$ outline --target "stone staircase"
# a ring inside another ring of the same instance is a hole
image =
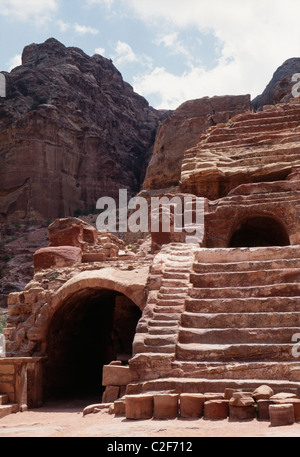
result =
[[[6,416],[11,414],[16,413],[19,411],[19,405],[17,404],[13,404],[9,403],[9,400],[8,395],[4,394],[0,394],[0,419]]]
[[[174,358],[177,344],[180,319],[185,308],[185,301],[188,296],[190,285],[190,273],[194,260],[194,252],[197,246],[178,243],[164,246],[161,251],[156,257],[150,278],[155,283],[154,287],[150,287],[154,293],[154,299],[151,294],[148,300],[148,309],[152,311],[142,318],[137,329],[137,338],[140,343],[136,352],[142,352],[148,354],[168,354]],[[156,272],[156,264],[161,265],[161,258],[163,263],[163,269]],[[136,340],[133,347],[137,346]]]
[[[169,354],[151,361],[151,353],[137,354],[131,361],[132,368],[138,375],[133,383],[128,386],[128,393],[164,390],[180,392],[223,392],[226,387],[252,389],[264,384],[270,385],[275,392],[283,391],[296,392],[300,389],[300,352],[293,355],[294,342],[293,336],[300,333],[300,245],[274,248],[192,249],[187,244],[186,249],[195,260],[191,263],[182,261],[179,265],[178,258],[183,252],[183,246],[171,247],[174,254],[169,255],[149,328],[149,337],[145,339],[144,351],[149,351],[151,342],[152,352],[163,353],[163,346]]]
[[[182,192],[188,192],[198,195],[204,195],[211,200],[215,200],[226,195],[238,185],[248,182],[259,182],[283,179],[290,173],[292,169],[300,165],[300,149],[299,145],[300,133],[300,102],[294,104],[278,105],[268,108],[261,112],[247,112],[233,117],[228,124],[219,124],[208,129],[200,138],[199,144],[195,147],[185,151],[181,173],[181,184],[180,188]]]

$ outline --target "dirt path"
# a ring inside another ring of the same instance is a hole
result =
[[[133,438],[140,437],[178,437],[296,437],[300,437],[300,422],[291,426],[277,427],[271,427],[269,422],[261,422],[256,420],[244,422],[212,421],[202,419],[192,420],[177,419],[168,421],[162,420],[154,420],[130,421],[123,418],[108,414],[107,410],[85,416],[82,415],[83,408],[87,404],[71,403],[50,403],[42,408],[15,414],[0,419],[0,438],[5,437],[99,437],[114,438],[129,437]]]

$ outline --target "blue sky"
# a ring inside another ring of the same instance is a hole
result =
[[[53,36],[67,46],[77,46],[90,55],[99,53],[105,57],[111,58],[123,77],[128,82],[156,108],[174,109],[187,100],[205,96],[251,94],[252,98],[262,92],[278,66],[291,57],[300,57],[300,4],[298,0],[246,0],[66,0],[0,0],[0,71],[9,71],[19,64],[23,48],[30,43],[40,43]]]

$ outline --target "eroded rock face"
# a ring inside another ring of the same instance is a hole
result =
[[[90,57],[78,48],[68,48],[54,39],[50,39],[42,44],[32,44],[24,49],[22,59],[23,64],[5,75],[7,82],[7,97],[0,100],[0,159],[2,163],[0,173],[0,216],[2,222],[26,220],[37,221],[72,216],[88,209],[95,210],[97,200],[103,196],[117,197],[119,188],[126,188],[131,195],[136,194],[140,189],[151,153],[158,121],[162,113],[151,108],[143,97],[136,94],[128,83],[124,82],[121,75],[111,61],[98,55]]]
[[[204,132],[211,126],[221,123],[225,123],[234,115],[249,110],[250,106],[250,95],[242,95],[240,96],[218,96],[210,98],[206,97],[185,102],[169,117],[163,122],[157,134],[154,147],[152,158],[148,167],[144,183],[144,189],[165,189],[174,186],[178,186],[180,179],[181,165],[184,154],[184,151],[194,146],[198,143],[200,134]]]
[[[297,73],[300,73],[300,58],[292,58],[287,60],[277,69],[272,78],[270,82],[262,94],[258,96],[252,101],[252,105],[256,110],[260,110],[265,105],[271,105],[281,103],[288,103],[292,96],[292,89],[295,84],[292,80],[292,76]]]

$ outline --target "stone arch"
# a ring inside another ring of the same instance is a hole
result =
[[[127,364],[132,355],[132,344],[135,334],[137,323],[141,317],[143,308],[145,304],[145,285],[143,277],[132,272],[126,272],[107,269],[103,270],[81,273],[65,283],[54,295],[51,302],[51,314],[47,327],[44,351],[47,358],[44,367],[44,386],[45,398],[73,396],[93,396],[94,400],[100,402],[102,390],[102,367],[114,360]]]
[[[284,222],[274,215],[264,214],[255,214],[249,215],[240,220],[233,227],[230,233],[228,245],[230,247],[256,247],[279,246],[285,246],[290,245],[290,240],[288,232]]]

